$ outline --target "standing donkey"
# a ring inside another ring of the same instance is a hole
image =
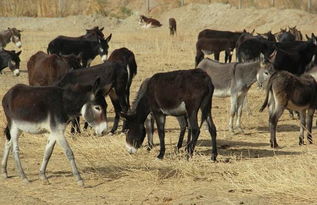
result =
[[[279,147],[276,140],[276,129],[278,121],[281,116],[283,112],[286,108],[300,112],[300,119],[301,127],[300,125],[299,145],[304,145],[304,129],[308,130],[307,131],[307,138],[309,143],[312,143],[312,135],[311,137],[313,115],[317,106],[317,85],[316,81],[313,76],[317,77],[316,76],[316,67],[315,71],[308,74],[304,74],[300,76],[300,77],[286,71],[278,71],[272,74],[268,81],[266,93],[266,97],[264,102],[260,109],[261,113],[267,105],[269,109],[269,119],[270,139],[270,143],[271,147],[275,148]]]
[[[258,73],[262,70],[261,67],[260,61],[251,62],[245,63],[220,63],[207,58],[206,58],[201,61],[197,67],[201,69],[206,72],[210,77],[215,88],[214,96],[219,97],[231,97],[231,108],[229,126],[229,130],[233,132],[233,123],[235,116],[237,117],[236,122],[236,126],[238,131],[242,131],[241,124],[242,108],[249,89],[256,81]]]
[[[33,87],[21,84],[16,85],[9,90],[3,97],[2,104],[7,121],[7,126],[5,129],[6,140],[2,162],[2,174],[7,179],[7,162],[9,153],[13,146],[13,155],[15,159],[17,170],[23,181],[28,182],[28,180],[21,165],[19,151],[18,139],[22,131],[35,134],[49,133],[48,141],[45,149],[44,156],[40,170],[40,178],[48,183],[45,171],[49,160],[53,151],[56,142],[62,147],[66,156],[70,162],[73,174],[76,178],[78,184],[83,186],[83,181],[77,168],[73,153],[64,135],[65,130],[68,122],[81,114],[88,123],[99,133],[104,132],[100,129],[105,122],[101,120],[105,114],[99,106],[95,104],[94,99],[99,87],[100,79],[98,78],[93,85],[84,86],[77,84],[68,88],[48,87]]]
[[[190,158],[193,154],[194,150],[200,131],[200,126],[198,124],[197,114],[199,109],[202,111],[201,122],[207,121],[208,127],[212,140],[212,154],[211,159],[215,161],[217,156],[216,137],[216,128],[212,119],[211,110],[212,98],[214,87],[209,77],[205,72],[198,69],[194,69],[192,70],[182,70],[163,73],[157,73],[150,78],[144,86],[144,84],[138,92],[136,101],[134,103],[135,113],[124,115],[125,118],[126,116],[128,132],[126,136],[126,146],[129,153],[135,153],[142,144],[145,137],[145,130],[144,123],[149,113],[152,112],[156,122],[158,130],[160,142],[160,152],[158,156],[159,159],[163,159],[165,152],[165,122],[166,116],[185,116],[188,118],[189,126],[189,132],[191,133],[192,139],[187,146],[188,155]]]
[[[15,28],[7,28],[9,29],[0,32],[0,50],[2,50],[10,41],[14,43],[19,48],[23,47],[22,46],[21,39],[21,34],[22,30],[19,30]]]

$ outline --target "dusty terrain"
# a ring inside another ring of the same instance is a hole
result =
[[[70,166],[61,148],[57,145],[48,166],[49,185],[45,185],[39,180],[38,175],[46,141],[45,135],[22,134],[20,138],[22,164],[32,183],[24,184],[17,175],[12,157],[9,158],[9,179],[0,179],[0,204],[209,204],[315,204],[317,197],[315,190],[317,186],[317,145],[298,146],[298,136],[299,128],[297,120],[291,120],[287,114],[283,115],[278,126],[278,142],[282,148],[275,150],[269,147],[268,119],[267,110],[259,114],[258,110],[264,98],[264,92],[253,86],[249,93],[248,104],[251,111],[250,115],[244,114],[243,121],[244,133],[231,134],[227,128],[230,103],[229,99],[214,98],[212,112],[218,131],[218,143],[219,155],[217,163],[210,161],[210,138],[208,132],[202,130],[195,155],[189,162],[185,158],[184,148],[179,153],[175,153],[174,148],[178,139],[179,129],[178,124],[173,117],[168,117],[166,134],[167,152],[164,161],[155,160],[159,149],[157,133],[155,133],[155,142],[157,146],[149,153],[144,146],[134,155],[129,155],[125,150],[125,136],[120,134],[95,137],[91,129],[73,137],[67,129],[66,136],[75,155],[80,170],[85,181],[85,188],[78,187],[71,173]],[[193,4],[181,9],[176,9],[163,14],[160,18],[164,24],[169,16],[174,16],[179,22],[179,35],[173,38],[168,35],[168,29],[166,25],[158,29],[144,30],[138,27],[136,15],[131,17],[122,22],[97,16],[82,16],[62,18],[0,18],[1,27],[14,26],[24,29],[21,62],[22,75],[15,78],[7,68],[0,78],[0,98],[12,86],[18,83],[27,83],[26,63],[30,56],[39,50],[45,50],[49,41],[58,35],[78,36],[84,33],[84,29],[97,25],[105,27],[105,34],[114,33],[110,45],[110,51],[124,46],[135,52],[138,65],[138,74],[135,78],[132,87],[132,97],[133,99],[142,80],[158,72],[193,68],[195,51],[194,47],[198,32],[204,28],[210,28],[230,30],[255,29],[259,32],[271,30],[275,33],[280,27],[297,25],[305,33],[315,32],[317,16],[302,11],[269,9],[260,10],[250,9],[240,10],[219,4],[210,6]],[[6,126],[2,106],[0,112],[0,131]],[[109,106],[109,118],[111,127],[113,118],[113,107]],[[97,64],[102,61],[97,57],[93,64]],[[0,148],[3,148],[4,136],[0,142]],[[15,49],[14,45],[9,45],[7,49]],[[315,125],[312,135],[316,134]]]

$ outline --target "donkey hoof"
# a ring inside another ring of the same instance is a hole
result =
[[[25,184],[29,184],[30,182],[27,178],[23,178],[22,180]]]
[[[277,149],[280,148],[278,144],[271,144],[271,148]]]
[[[84,183],[83,180],[78,180],[77,183],[79,186],[84,187]]]
[[[9,178],[8,177],[7,173],[5,172],[6,173],[2,173],[2,177],[5,179]]]

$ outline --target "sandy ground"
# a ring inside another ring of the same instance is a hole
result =
[[[185,158],[184,148],[177,154],[174,148],[178,139],[179,129],[177,121],[172,116],[167,119],[166,129],[167,152],[163,161],[155,160],[159,149],[157,132],[154,139],[157,146],[149,153],[144,146],[134,155],[129,155],[125,150],[125,136],[120,134],[95,137],[92,130],[88,130],[79,135],[72,136],[67,128],[66,136],[75,155],[79,169],[85,181],[85,188],[78,187],[71,173],[70,165],[60,147],[56,146],[48,167],[49,185],[42,184],[38,177],[39,169],[46,141],[45,135],[22,134],[20,138],[21,160],[26,173],[32,182],[25,185],[17,175],[12,156],[10,156],[8,167],[9,179],[0,179],[0,204],[220,204],[315,204],[317,197],[315,193],[317,182],[316,145],[298,146],[298,136],[299,128],[297,120],[291,120],[287,114],[283,115],[279,123],[277,137],[281,148],[276,150],[269,148],[268,118],[267,111],[259,114],[258,110],[264,98],[264,92],[254,86],[250,90],[248,104],[252,114],[244,114],[242,121],[244,129],[243,133],[232,134],[227,129],[230,103],[229,99],[214,98],[212,112],[218,131],[218,143],[219,155],[217,163],[210,161],[211,142],[208,132],[202,131],[198,141],[195,155],[189,162]],[[210,28],[232,30],[242,30],[244,24],[249,29],[257,28],[259,32],[273,29],[275,31],[287,24],[278,20],[283,18],[296,19],[291,25],[297,25],[307,33],[314,32],[312,25],[316,16],[301,11],[291,10],[283,10],[280,17],[276,16],[267,23],[268,13],[279,13],[277,9],[265,10],[253,10],[249,17],[250,9],[244,10],[246,18],[253,22],[230,20],[229,12],[240,16],[242,11],[217,4],[206,8],[201,5],[190,5],[179,10],[162,15],[161,21],[172,14],[179,19],[179,32],[177,37],[171,38],[168,34],[168,28],[164,26],[158,29],[144,30],[139,28],[136,21],[137,17],[133,16],[121,23],[117,21],[96,16],[86,17],[69,17],[64,19],[26,18],[0,18],[0,23],[3,27],[14,26],[24,29],[21,62],[22,75],[14,78],[8,68],[0,78],[0,98],[11,87],[17,83],[27,83],[26,63],[30,56],[39,50],[46,50],[47,43],[58,35],[78,36],[84,33],[84,29],[97,25],[106,27],[104,34],[114,33],[110,44],[110,51],[125,46],[135,53],[138,66],[138,73],[131,87],[133,99],[143,79],[159,72],[193,68],[195,51],[194,47],[198,31],[206,27]],[[0,130],[6,126],[2,106],[0,112]],[[112,106],[108,106],[110,125],[111,127],[114,113]],[[205,12],[208,23],[204,23],[201,16],[194,15]],[[93,63],[97,64],[102,61],[97,57]],[[207,18],[217,12],[217,18]],[[9,45],[7,49],[15,49],[14,45]],[[0,142],[0,147],[3,147],[4,137]],[[255,25],[261,19],[263,23]],[[317,132],[314,126],[313,135]],[[186,16],[192,16],[192,21]],[[222,14],[218,9],[223,9]],[[223,24],[218,24],[221,19]]]

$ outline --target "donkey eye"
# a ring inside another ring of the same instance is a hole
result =
[[[98,111],[101,111],[101,107],[99,106],[94,106],[94,109]]]

